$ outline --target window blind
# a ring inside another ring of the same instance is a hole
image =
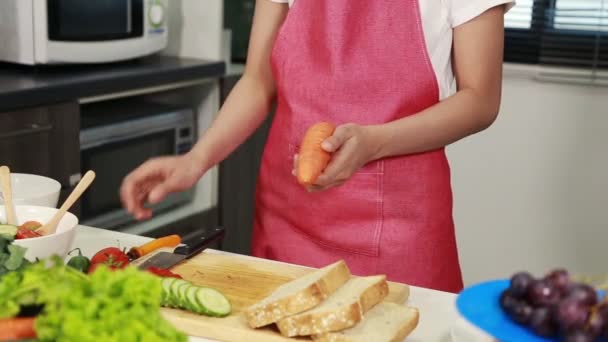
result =
[[[505,17],[505,61],[538,64],[547,68],[541,68],[538,76],[542,79],[592,83],[608,84],[608,0],[519,0],[516,5]]]

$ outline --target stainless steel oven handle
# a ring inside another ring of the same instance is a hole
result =
[[[50,131],[54,128],[51,124],[43,125],[35,124],[31,124],[29,128],[27,128],[6,133],[2,134],[0,134],[0,139],[5,139],[17,137],[21,136],[35,134]]]

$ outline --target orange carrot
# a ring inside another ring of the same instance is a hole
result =
[[[128,254],[132,259],[136,259],[146,255],[160,248],[169,247],[175,247],[181,243],[181,239],[179,235],[170,235],[160,238],[156,239],[145,244],[141,246],[131,248]]]
[[[36,334],[34,326],[35,318],[13,318],[11,319],[4,319],[0,320],[0,341],[7,341],[14,340],[29,339],[36,338]]]
[[[299,183],[306,186],[313,184],[328,164],[331,158],[331,154],[325,151],[321,146],[322,142],[333,134],[335,126],[326,122],[321,122],[310,127],[307,131],[303,139],[301,144],[297,162],[297,178]]]

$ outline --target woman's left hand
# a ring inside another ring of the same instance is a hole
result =
[[[308,188],[309,191],[320,191],[343,184],[345,182],[364,165],[371,161],[377,159],[382,143],[381,135],[377,126],[363,126],[351,123],[338,126],[335,130],[332,136],[325,140],[322,144],[322,148],[328,152],[333,153],[331,160],[323,173],[319,176],[314,185]],[[297,155],[294,163],[297,164]]]

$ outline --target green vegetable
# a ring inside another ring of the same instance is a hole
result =
[[[4,224],[0,224],[0,237],[10,241],[14,240],[18,230],[18,227],[13,225]]]
[[[26,251],[26,249],[20,246],[12,244],[13,238],[6,238],[6,236],[0,233],[0,280],[4,276],[11,271],[15,271],[19,270],[29,264],[31,264],[24,258]]]
[[[78,255],[73,257],[68,261],[67,265],[76,269],[84,273],[87,273],[89,269],[90,265],[90,261],[87,257],[83,256],[81,251],[78,247],[67,254],[70,255],[73,251],[78,250]]]
[[[5,262],[4,266],[7,270],[12,271],[18,270],[24,262],[24,257],[26,252],[26,248],[16,245],[8,245],[7,249],[9,253],[9,256]]]
[[[47,302],[43,315],[37,319],[36,330],[40,341],[184,341],[188,338],[163,319],[160,313],[161,284],[159,278],[130,266],[120,271],[111,271],[105,265],[100,267],[84,281],[66,291],[59,292],[55,300]]]
[[[225,296],[217,290],[209,288],[196,286],[184,280],[172,278],[164,278],[162,281],[162,288],[163,292],[162,297],[162,306],[184,309],[196,313],[216,317],[225,317],[231,313],[231,304]]]

